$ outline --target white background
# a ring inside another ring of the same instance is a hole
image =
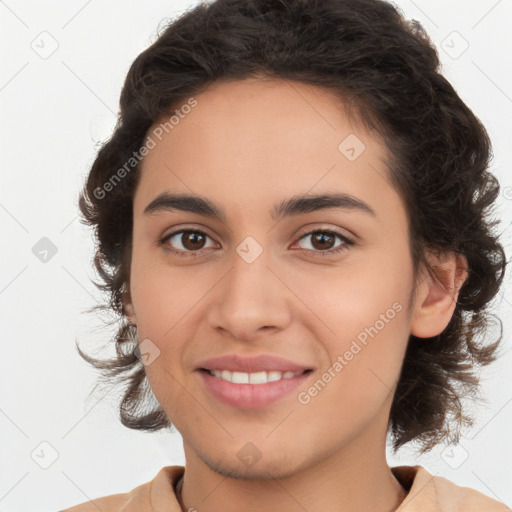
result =
[[[64,2],[0,1],[0,43],[1,161],[0,214],[2,237],[0,280],[1,343],[0,470],[0,511],[50,512],[104,495],[125,492],[150,479],[165,465],[184,464],[180,434],[147,434],[127,429],[118,420],[116,391],[87,398],[97,374],[77,355],[75,339],[85,348],[107,341],[114,332],[97,317],[84,311],[102,299],[92,283],[93,234],[79,222],[76,200],[100,141],[107,139],[114,127],[122,83],[133,59],[155,39],[158,24],[197,2],[177,1],[75,0]],[[494,146],[493,170],[503,186],[497,210],[507,254],[511,257],[512,186],[511,161],[512,71],[510,67],[512,0],[415,0],[396,1],[407,17],[421,21],[439,50],[445,75],[487,128]],[[388,458],[391,465],[420,463],[433,473],[478,490],[512,505],[512,441],[511,437],[512,411],[511,333],[512,285],[510,270],[495,309],[503,321],[505,340],[500,361],[482,373],[485,403],[476,408],[477,426],[462,439],[460,445],[443,453],[444,446],[418,459],[410,449]],[[57,247],[57,253],[45,264],[34,255],[31,249],[45,236]],[[35,452],[42,463],[49,463],[54,449],[58,455],[51,466],[43,470],[30,455]],[[43,59],[37,52],[49,51],[52,44],[59,46],[53,54]],[[459,55],[466,40],[469,48]]]

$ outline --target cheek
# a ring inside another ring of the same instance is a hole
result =
[[[396,314],[405,312],[409,299],[410,291],[410,285],[407,281],[407,272],[405,267],[399,276],[392,268],[377,268],[370,266],[353,267],[324,276],[312,275],[307,279],[300,278],[300,286],[296,286],[297,294],[306,298],[305,302],[315,314],[316,324],[326,326],[334,339],[345,340],[350,337],[355,337],[361,332],[375,325],[379,331],[390,331],[395,327],[391,325],[405,321],[405,316]],[[295,279],[296,285],[299,280]]]
[[[144,331],[144,336],[164,341],[172,337],[176,328],[181,322],[186,321],[187,315],[192,311],[194,307],[209,290],[208,282],[194,275],[193,267],[172,269],[165,261],[165,256],[158,254],[148,254],[142,250],[134,253],[131,271],[131,295],[137,318],[137,326]]]
[[[177,383],[182,381],[183,370],[182,366],[184,346],[182,346],[187,338],[185,330],[187,326],[186,319],[193,305],[197,300],[193,287],[188,287],[181,283],[182,277],[175,276],[154,264],[144,264],[144,260],[135,258],[132,265],[131,288],[131,295],[136,315],[139,343],[142,352],[144,345],[157,355],[151,364],[145,366],[146,374],[156,397],[161,402],[166,400],[170,393],[174,399],[170,402],[176,402]]]
[[[399,377],[408,337],[407,325],[404,308],[398,312],[399,307],[382,310],[388,322],[377,317],[376,321],[362,323],[348,317],[336,325],[337,336],[327,346],[330,362],[320,370],[316,380],[303,393],[300,398],[300,404],[306,404],[304,412],[309,418],[313,410],[318,411],[319,420],[329,430],[331,425],[337,425],[335,435],[350,435],[365,428],[379,414],[387,415],[386,404],[390,401]],[[327,416],[321,411],[330,411]]]
[[[408,304],[411,282],[408,282],[407,261],[400,262],[392,261],[386,262],[381,258],[382,267],[377,264],[368,266],[346,269],[331,279],[314,284],[311,280],[307,303],[316,314],[308,327],[321,339],[328,356],[327,366],[340,359],[343,369],[335,373],[338,384],[352,396],[368,397],[372,392],[372,386],[383,386],[392,388],[398,378],[410,332],[409,320],[406,309]]]

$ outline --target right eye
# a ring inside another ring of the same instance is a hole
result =
[[[180,229],[182,230],[172,232],[160,240],[160,245],[167,251],[181,257],[190,257],[199,256],[206,252],[204,245],[205,240],[211,238],[205,232],[195,229]],[[177,244],[179,248],[172,247]]]

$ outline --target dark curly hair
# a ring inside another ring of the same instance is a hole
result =
[[[141,149],[151,126],[216,80],[236,80],[258,76],[297,81],[329,89],[369,128],[381,136],[389,150],[389,179],[405,202],[409,220],[409,237],[415,277],[422,262],[433,277],[437,275],[426,259],[426,250],[460,253],[467,258],[468,276],[461,288],[451,321],[439,336],[422,339],[411,334],[388,421],[394,450],[413,440],[420,443],[422,454],[446,439],[458,441],[461,427],[472,425],[472,419],[463,413],[461,399],[476,396],[479,367],[495,360],[503,323],[497,318],[501,332],[492,343],[486,338],[492,314],[488,310],[502,283],[507,262],[494,227],[498,221],[489,219],[490,210],[499,192],[499,181],[487,170],[492,154],[487,130],[441,74],[438,52],[419,22],[406,20],[396,6],[381,0],[218,0],[195,6],[170,23],[159,33],[156,41],[136,58],[128,72],[121,94],[119,119],[111,138],[100,147],[78,201],[84,223],[93,227],[97,244],[94,262],[103,283],[93,283],[109,296],[108,304],[92,307],[114,311],[118,329],[115,336],[116,358],[105,360],[90,357],[77,347],[81,356],[101,371],[101,379],[123,385],[124,394],[119,406],[120,420],[128,428],[152,431],[173,426],[149,389],[144,366],[134,352],[138,344],[124,307],[130,299],[129,278],[132,245],[133,199],[140,173],[132,157]]]

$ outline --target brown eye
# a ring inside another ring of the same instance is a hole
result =
[[[349,246],[354,245],[354,242],[345,236],[337,232],[329,230],[315,230],[307,233],[301,236],[300,241],[305,240],[308,238],[310,239],[309,245],[312,247],[301,247],[309,252],[323,256],[335,255],[342,251],[346,250]],[[336,239],[340,240],[341,243],[336,244]]]
[[[187,249],[192,251],[201,249],[206,239],[205,235],[201,233],[192,231],[185,231],[181,236],[180,240],[183,246]]]
[[[204,232],[197,230],[181,230],[172,233],[164,237],[160,242],[164,249],[179,256],[194,256],[202,254],[205,250],[205,244],[210,237]]]
[[[314,247],[321,250],[324,250],[332,248],[332,244],[335,243],[335,236],[322,232],[317,232],[311,235],[311,242]]]

